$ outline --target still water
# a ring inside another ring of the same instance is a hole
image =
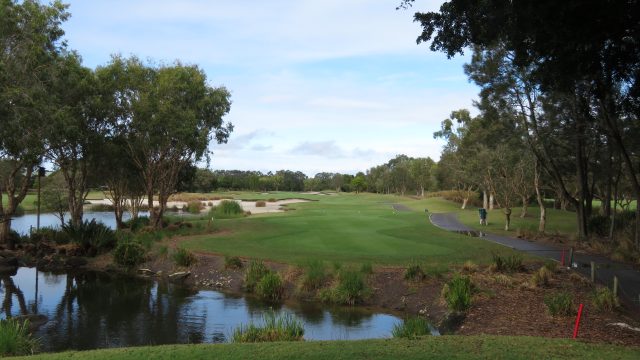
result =
[[[325,340],[379,338],[390,337],[392,327],[401,321],[398,317],[385,314],[373,313],[351,308],[323,308],[314,304],[270,305],[249,298],[234,296],[211,290],[196,290],[173,284],[126,277],[115,277],[97,273],[65,274],[58,275],[46,272],[40,272],[33,268],[20,268],[15,276],[1,276],[0,297],[3,301],[0,318],[28,314],[43,314],[48,320],[33,334],[41,339],[42,351],[60,351],[68,349],[81,349],[179,343],[214,343],[228,341],[234,328],[242,323],[259,322],[266,311],[287,312],[293,314],[304,322],[306,340]]]

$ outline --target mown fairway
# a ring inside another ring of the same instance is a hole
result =
[[[220,230],[219,234],[198,236],[186,239],[182,244],[188,249],[215,252],[228,255],[267,259],[289,263],[302,263],[312,259],[352,263],[364,263],[405,265],[414,259],[434,266],[463,262],[470,259],[477,262],[489,262],[492,252],[508,253],[512,250],[486,241],[446,232],[431,225],[423,210],[414,207],[414,211],[394,211],[392,204],[407,203],[407,198],[368,194],[310,195],[290,194],[262,195],[251,193],[245,193],[234,196],[242,199],[296,197],[303,197],[317,201],[288,205],[293,211],[276,214],[254,215],[240,219],[214,220]]]
[[[566,339],[555,339],[523,337],[467,336],[441,336],[424,338],[417,340],[401,340],[397,339],[383,340],[343,341],[317,341],[280,343],[197,345],[169,345],[150,347],[143,347],[46,354],[21,358],[19,359],[90,359],[94,360],[103,359],[335,359],[406,359],[545,359],[549,358],[584,359],[637,359],[640,355],[639,348],[608,345],[583,343]]]

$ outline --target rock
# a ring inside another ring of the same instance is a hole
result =
[[[157,273],[149,269],[145,268],[141,268],[137,271],[143,275],[149,276],[153,276]]]
[[[182,280],[189,276],[192,273],[188,272],[175,272],[177,273],[173,273],[168,276],[170,280]]]

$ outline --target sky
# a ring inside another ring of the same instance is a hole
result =
[[[420,0],[409,10],[395,10],[401,0],[312,0],[181,1],[147,0],[67,0],[71,17],[63,26],[69,46],[82,56],[84,65],[93,68],[108,63],[112,54],[131,55],[161,63],[180,62],[197,65],[204,70],[211,86],[225,86],[231,93],[231,112],[224,118],[235,126],[227,144],[212,144],[211,169],[275,171],[282,169],[299,170],[311,176],[319,172],[356,173],[384,163],[399,154],[438,159],[444,141],[433,139],[433,134],[452,110],[471,107],[479,90],[466,79],[462,66],[469,59],[468,54],[449,59],[444,54],[431,52],[427,44],[417,45],[415,41],[422,28],[412,20],[414,11],[438,10],[441,1]]]

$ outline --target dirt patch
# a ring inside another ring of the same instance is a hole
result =
[[[480,273],[472,275],[473,282],[478,286],[480,293],[475,296],[471,308],[458,333],[464,335],[490,334],[495,335],[514,335],[571,338],[574,330],[575,316],[554,317],[548,314],[544,301],[545,296],[563,291],[573,294],[576,308],[581,302],[585,305],[578,336],[581,340],[629,345],[640,345],[640,333],[610,325],[617,322],[622,322],[638,327],[637,317],[623,312],[598,313],[589,300],[594,288],[586,281],[577,281],[575,275],[572,280],[569,270],[562,270],[555,273],[548,287],[537,288],[529,285],[530,274],[500,275],[502,274]]]

